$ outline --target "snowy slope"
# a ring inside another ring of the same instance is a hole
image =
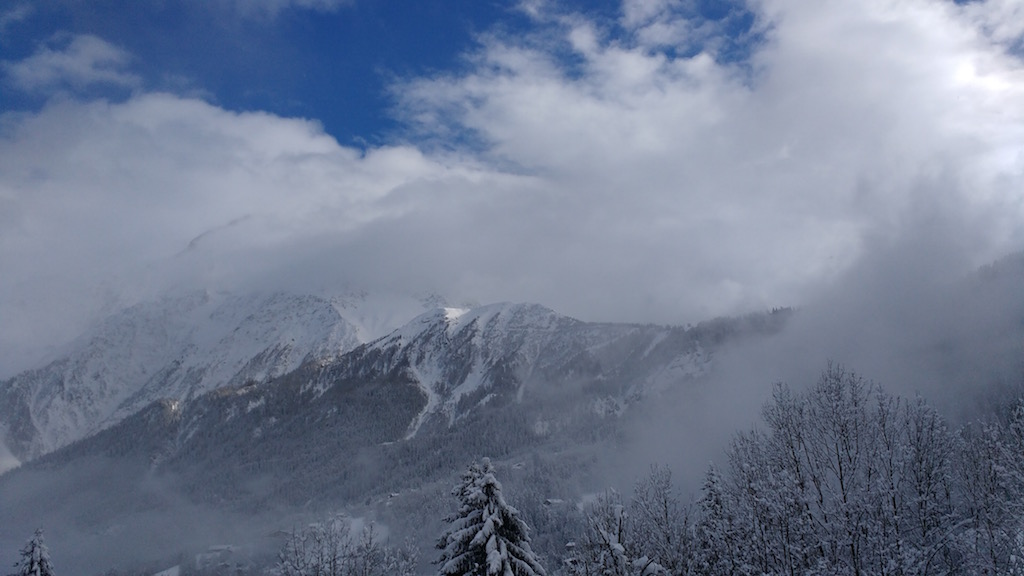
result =
[[[134,306],[114,315],[75,342],[65,356],[41,368],[26,372],[0,384],[0,425],[6,432],[6,446],[22,461],[53,450],[116,423],[154,401],[164,398],[186,401],[221,386],[265,381],[293,370],[306,358],[329,358],[358,345],[357,329],[341,315],[332,302],[317,297],[280,294],[239,296],[224,294],[196,293]]]
[[[243,377],[230,377],[230,384],[184,402],[165,400],[152,403],[113,426],[39,460],[42,466],[64,466],[92,455],[134,459],[146,469],[159,468],[180,479],[196,498],[238,502],[269,496],[303,503],[311,498],[357,499],[385,485],[397,486],[435,474],[478,453],[509,453],[541,446],[577,446],[610,437],[634,413],[633,406],[669,387],[691,384],[709,370],[719,346],[745,336],[770,333],[780,328],[784,318],[766,314],[760,323],[728,319],[691,328],[628,324],[586,323],[537,305],[504,303],[466,309],[440,308],[427,312],[385,336],[344,353],[314,357],[291,372],[262,383],[248,384]],[[229,332],[241,342],[250,342],[246,326],[263,326],[262,317],[237,315],[231,307],[223,316],[248,320]],[[181,361],[180,365],[207,366],[206,373],[232,374],[212,359],[223,355],[210,354],[203,363]],[[203,336],[230,350],[231,337]],[[189,372],[175,367],[174,374]]]
[[[582,322],[532,304],[497,304],[469,309],[437,308],[382,337],[346,352],[313,356],[293,371],[254,385],[239,374],[254,352],[291,339],[289,325],[332,327],[339,307],[331,301],[277,296],[275,300],[229,298],[183,303],[161,316],[168,333],[150,327],[139,310],[114,325],[132,324],[151,341],[174,342],[179,355],[140,350],[124,352],[139,365],[141,358],[172,359],[165,382],[191,401],[157,400],[113,425],[0,476],[0,527],[28,519],[48,526],[75,523],[105,547],[124,541],[116,526],[141,526],[137,536],[145,542],[168,540],[161,519],[186,513],[191,527],[196,511],[242,510],[325,509],[386,502],[391,493],[427,494],[458,467],[482,454],[555,463],[566,454],[584,466],[615,446],[622,431],[650,413],[644,409],[662,388],[694,385],[726,343],[776,331],[785,318],[766,314],[761,323],[727,319],[691,328]],[[71,366],[117,355],[86,356],[85,349],[55,372],[58,377],[73,373]],[[199,372],[207,379],[191,388],[180,375]],[[228,375],[229,384],[202,395],[197,391]],[[102,407],[112,413],[132,396],[124,395]],[[161,526],[145,532],[147,519],[160,518]],[[136,342],[121,330],[113,330],[123,343]],[[175,330],[199,319],[182,337]],[[265,365],[246,374],[275,373]],[[17,389],[49,391],[41,385]],[[191,350],[205,344],[206,356]],[[68,388],[85,385],[71,379]]]
[[[145,387],[104,405],[112,424],[119,410],[131,413],[112,426],[38,460],[43,466],[66,465],[90,455],[137,458],[144,466],[165,469],[207,498],[231,500],[263,497],[249,485],[253,472],[262,476],[276,495],[298,501],[330,494],[345,500],[407,475],[434,474],[445,461],[461,461],[476,450],[495,454],[549,442],[562,445],[594,441],[615,430],[636,402],[665,388],[693,382],[709,369],[717,344],[744,334],[742,322],[695,328],[581,322],[538,305],[501,303],[469,309],[439,308],[421,315],[387,335],[340,354],[335,346],[342,332],[331,322],[338,310],[328,301],[277,295],[259,302],[260,314],[245,314],[253,301],[233,297],[219,304],[204,302],[183,317],[211,319],[188,332],[183,354],[165,366],[152,390]],[[310,331],[303,349],[319,350],[293,371],[260,383],[255,377],[278,374],[299,358],[290,348],[297,324]],[[133,412],[133,406],[148,398],[160,398]],[[192,350],[203,342],[209,345],[204,356]],[[67,405],[53,400],[50,411]],[[353,457],[367,465],[352,468]],[[70,373],[63,364],[57,376]],[[336,342],[317,349],[315,343]]]
[[[403,378],[418,385],[427,401],[409,428],[408,437],[415,436],[425,422],[434,417],[451,424],[477,407],[493,400],[518,402],[533,390],[568,385],[585,386],[588,392],[579,396],[582,401],[594,401],[596,410],[603,410],[610,400],[620,406],[643,396],[647,392],[699,377],[708,370],[710,359],[693,329],[645,325],[588,323],[567,317],[539,305],[502,303],[470,309],[441,308],[425,313],[401,328],[338,359],[336,364],[327,367],[310,386],[321,393],[336,382],[362,378]]]

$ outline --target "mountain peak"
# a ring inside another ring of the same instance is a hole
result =
[[[53,450],[116,423],[154,401],[165,398],[184,402],[222,386],[265,381],[291,371],[310,358],[333,357],[360,344],[356,328],[338,312],[331,302],[320,297],[279,292],[240,295],[197,291],[130,306],[111,316],[75,340],[63,355],[46,365],[17,375],[0,385],[0,426],[6,429],[4,442],[13,454],[22,461]]]

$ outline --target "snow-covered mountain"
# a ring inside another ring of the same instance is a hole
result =
[[[42,525],[59,525],[74,515],[74,530],[83,532],[83,550],[108,549],[114,541],[167,542],[166,553],[176,550],[187,531],[165,532],[169,521],[191,526],[227,510],[249,515],[271,510],[318,509],[384,503],[394,494],[414,494],[397,505],[406,514],[432,514],[421,498],[437,502],[454,468],[484,453],[500,459],[532,457],[563,472],[566,451],[586,461],[614,446],[626,422],[652,397],[669,387],[697,385],[725,342],[778,331],[789,314],[775,313],[715,321],[687,327],[582,322],[534,304],[497,304],[469,309],[436,308],[373,341],[357,345],[356,324],[345,319],[366,310],[357,303],[279,294],[259,297],[201,295],[132,308],[107,321],[66,358],[2,383],[0,411],[9,429],[22,432],[21,454],[45,453],[0,476],[0,540],[17,536],[4,526],[17,526],[27,517]],[[279,530],[279,518],[264,518],[261,530]],[[55,478],[42,489],[41,478]]]
[[[716,402],[699,403],[702,396],[732,403],[736,388],[725,385],[737,359],[771,367],[763,358],[824,363],[807,343],[838,336],[888,351],[894,338],[879,339],[878,316],[872,309],[860,313],[872,322],[838,323],[829,309],[825,319],[803,312],[792,318],[788,310],[715,320],[688,327],[583,322],[534,304],[499,304],[467,308],[438,307],[422,314],[423,302],[406,302],[402,314],[415,309],[419,315],[394,330],[385,331],[401,313],[363,295],[336,299],[293,295],[235,296],[199,294],[138,306],[112,318],[82,339],[60,361],[0,383],[0,422],[29,442],[13,446],[28,455],[36,442],[82,437],[0,476],[0,541],[22,538],[20,525],[58,526],[81,535],[80,551],[128,549],[139,543],[168,543],[153,554],[175,554],[197,526],[217,525],[223,514],[241,514],[238,524],[263,535],[288,526],[281,512],[362,508],[426,541],[435,537],[453,475],[472,459],[488,455],[507,468],[534,520],[547,518],[545,499],[600,489],[609,465],[619,465],[638,442],[658,433],[657,449],[673,449],[677,438],[662,436],[661,418],[682,418]],[[1015,257],[987,268],[927,308],[934,315],[907,314],[885,321],[928,320],[895,333],[905,342],[895,351],[919,380],[945,374],[942,384],[967,383],[980,399],[986,389],[1018,395],[1022,374],[1024,257]],[[693,436],[680,444],[706,442],[702,421],[668,429]],[[741,364],[739,372],[766,387],[769,379]]]
[[[305,360],[333,357],[358,345],[358,328],[345,318],[336,303],[319,297],[282,294],[240,296],[200,292],[130,307],[111,317],[73,343],[65,355],[40,368],[28,371],[0,384],[0,430],[5,432],[5,445],[22,462],[71,443],[114,424],[159,399],[187,401],[221,386],[238,386],[248,382],[262,382],[294,370]]]
[[[492,401],[523,400],[525,395],[550,393],[552,387],[573,387],[582,391],[576,399],[593,403],[596,410],[618,409],[650,391],[685,382],[706,373],[711,359],[703,337],[709,334],[707,330],[648,325],[587,323],[565,316],[539,305],[500,303],[471,309],[441,308],[423,314],[391,334],[362,346],[325,367],[310,384],[318,393],[340,381],[383,377],[411,382],[421,391],[426,403],[408,427],[408,437],[413,437],[424,423],[432,419],[450,425],[477,407]]]
[[[389,486],[400,487],[406,477],[418,482],[448,468],[443,463],[471,458],[475,453],[502,455],[542,445],[572,446],[597,442],[619,429],[617,422],[628,415],[633,404],[668,387],[692,384],[708,370],[720,345],[741,337],[776,332],[789,314],[773,313],[704,323],[692,328],[583,322],[533,304],[496,304],[472,309],[439,308],[419,316],[390,334],[341,354],[310,354],[298,369],[267,381],[232,376],[225,385],[199,396],[167,394],[117,425],[40,460],[46,465],[72,462],[87,456],[122,457],[128,452],[141,463],[174,474],[206,498],[217,502],[262,500],[269,485],[276,497],[299,503],[312,497],[346,501]],[[264,478],[255,492],[252,488],[254,472]],[[173,392],[176,381],[163,380]],[[352,458],[363,463],[353,468]]]

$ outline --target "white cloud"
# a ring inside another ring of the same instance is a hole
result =
[[[1010,47],[1024,48],[1024,5],[1016,0],[987,0],[983,2],[969,2],[960,9],[979,26],[983,32],[995,41]]]
[[[385,237],[364,248],[373,226],[380,227],[428,207],[438,197],[477,187],[495,189],[508,177],[487,174],[467,163],[427,157],[413,147],[395,146],[362,152],[340,146],[315,123],[258,113],[235,114],[198,100],[163,94],[141,94],[123,103],[56,101],[36,115],[6,118],[8,128],[0,138],[0,268],[0,347],[8,356],[0,361],[25,360],[24,351],[74,334],[102,303],[115,304],[175,287],[197,286],[241,290],[253,287],[252,281],[279,286],[298,281],[301,288],[355,284],[374,275],[376,268],[390,269],[373,257],[400,257],[401,246],[389,246]],[[302,271],[297,281],[286,272],[296,265]],[[346,253],[353,242],[369,253]],[[346,269],[346,262],[355,262],[364,268]]]
[[[0,33],[6,33],[8,28],[20,22],[25,20],[33,14],[33,7],[28,3],[15,5],[6,10],[0,12]]]
[[[96,85],[102,85],[126,88],[134,88],[140,86],[140,78],[124,70],[131,58],[127,52],[97,37],[90,35],[78,35],[54,43],[62,47],[44,46],[29,58],[16,62],[5,62],[3,66],[10,81],[17,88],[31,92],[41,92],[70,88],[79,90]]]
[[[752,77],[703,53],[691,59],[671,60],[638,34],[635,41],[602,41],[582,22],[570,20],[564,35],[582,61],[569,70],[539,40],[490,39],[471,74],[416,80],[396,91],[405,97],[407,117],[428,133],[471,131],[490,145],[489,154],[497,164],[517,166],[548,181],[550,195],[567,200],[559,219],[570,223],[581,255],[577,277],[606,287],[597,271],[604,265],[610,278],[646,278],[635,294],[657,301],[656,310],[705,304],[708,314],[799,300],[802,289],[842,270],[859,255],[867,235],[892,235],[908,222],[908,213],[924,204],[991,216],[994,204],[1007,208],[968,249],[980,261],[1020,241],[1021,195],[1007,183],[1021,183],[1024,112],[1019,105],[1024,88],[1021,65],[951,4],[928,0],[807,3],[778,0],[757,3],[767,42],[755,51]],[[622,22],[636,31],[674,22],[668,2],[629,2]]]
[[[818,287],[836,279],[865,253],[910,238],[906,258],[922,257],[966,268],[1023,245],[1024,207],[1024,70],[987,24],[1008,6],[991,1],[968,9],[932,0],[867,0],[810,4],[795,0],[764,0],[754,5],[768,35],[746,70],[717,62],[709,53],[673,61],[640,34],[614,40],[581,15],[544,20],[554,27],[528,38],[487,37],[466,74],[415,79],[394,88],[414,135],[443,146],[396,145],[361,151],[340,146],[315,123],[258,113],[236,114],[188,97],[139,93],[123,103],[56,102],[34,116],[6,117],[0,137],[0,270],[0,365],[71,332],[103,303],[121,302],[179,284],[216,288],[353,286],[373,291],[438,291],[453,299],[538,301],[586,319],[680,322],[775,305],[799,304]],[[674,21],[657,7],[623,19],[639,28]],[[469,132],[489,145],[485,151],[438,152]],[[578,61],[568,70],[558,54],[572,46]],[[919,239],[946,238],[940,246]]]
[[[639,46],[651,49],[673,47],[684,53],[703,48],[710,49],[721,39],[723,25],[729,22],[727,18],[721,22],[707,21],[696,16],[701,12],[695,0],[624,0],[622,6],[622,17],[620,22],[624,29],[628,30]]]

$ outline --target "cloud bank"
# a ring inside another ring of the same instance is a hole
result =
[[[537,301],[586,320],[685,322],[773,306],[809,303],[875,253],[900,254],[892,270],[921,262],[928,270],[963,271],[1024,246],[1024,68],[1017,49],[1023,32],[1014,2],[995,0],[960,5],[934,0],[807,3],[790,0],[752,0],[748,59],[727,59],[719,40],[727,23],[692,19],[685,3],[629,1],[613,23],[539,4],[532,6],[533,32],[511,36],[492,31],[467,56],[464,71],[395,81],[392,96],[406,132],[392,144],[363,150],[341,146],[313,120],[227,110],[194,97],[147,91],[130,72],[130,56],[98,38],[76,37],[63,47],[47,45],[26,60],[4,63],[5,80],[25,90],[63,92],[37,113],[4,113],[0,132],[0,376],[24,368],[106,309],[173,288],[337,290],[344,286],[376,292],[436,292],[450,299]],[[93,100],[74,90],[98,81],[135,89],[120,101]]]

